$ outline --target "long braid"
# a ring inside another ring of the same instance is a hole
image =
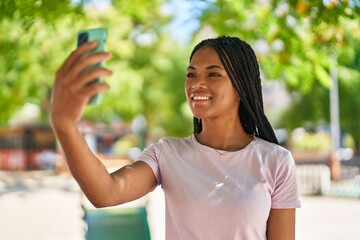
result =
[[[194,133],[197,134],[201,132],[202,130],[202,123],[201,119],[194,117],[193,119],[194,129]]]
[[[249,134],[257,136],[265,140],[278,144],[278,141],[271,125],[264,113],[259,66],[254,52],[250,45],[238,38],[232,37],[220,37],[213,39],[208,39],[204,40],[194,47],[189,59],[191,60],[196,51],[205,46],[210,46],[214,48],[218,55],[235,89],[240,97],[239,117],[244,130]],[[194,117],[194,133],[197,134],[201,132],[202,128],[201,119]]]

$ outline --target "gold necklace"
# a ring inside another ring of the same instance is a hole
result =
[[[238,151],[243,149],[252,142],[255,138],[253,135],[249,135],[252,139],[249,143],[242,145],[239,147],[235,147],[229,150],[220,150],[213,148],[219,155],[220,158],[223,158],[224,155],[230,152],[233,152]]]

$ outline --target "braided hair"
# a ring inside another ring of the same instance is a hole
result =
[[[278,144],[278,141],[271,125],[264,113],[259,66],[254,52],[250,45],[236,37],[221,36],[223,37],[208,39],[202,41],[195,46],[190,56],[190,61],[197,50],[203,47],[208,46],[212,47],[217,53],[230,79],[232,84],[240,98],[240,104],[238,112],[241,124],[247,134],[256,136],[273,143]],[[194,117],[194,133],[197,134],[202,131],[202,124],[201,119]]]

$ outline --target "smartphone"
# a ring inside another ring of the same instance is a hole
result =
[[[78,47],[87,42],[94,41],[92,40],[97,40],[98,44],[97,48],[92,50],[87,53],[89,55],[98,52],[104,52],[106,48],[107,36],[107,30],[104,28],[96,28],[92,29],[88,29],[82,30],[78,33],[77,38],[77,47]],[[102,99],[102,94],[97,94],[91,98],[88,103],[88,105],[97,105],[101,103]],[[101,62],[93,65],[89,67],[84,71],[87,71],[93,68],[101,66],[103,67],[105,62]],[[91,84],[97,82],[102,82],[105,80],[102,78],[95,78],[87,84]]]

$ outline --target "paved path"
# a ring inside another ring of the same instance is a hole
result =
[[[353,199],[336,197],[330,198],[331,197],[312,196],[314,197],[306,196],[302,196],[302,208],[297,210],[297,240],[360,240],[360,199]]]
[[[0,240],[83,240],[84,236],[81,204],[84,200],[75,182],[68,176],[46,176],[43,178],[28,178],[22,183],[21,187],[27,186],[28,190],[15,191],[5,193],[0,191]],[[360,240],[360,199],[301,196],[302,208],[297,211],[297,240]],[[149,224],[152,232],[153,240],[163,240],[164,236],[164,217],[163,200],[161,189],[157,188],[146,200],[148,200],[148,206]],[[4,180],[2,186],[4,190]],[[15,187],[20,184],[14,184]]]
[[[0,198],[0,240],[78,240],[83,239],[83,225],[81,221],[82,213],[79,203],[79,194],[74,192],[67,192],[54,189],[45,189],[47,190],[21,192],[2,195]]]

